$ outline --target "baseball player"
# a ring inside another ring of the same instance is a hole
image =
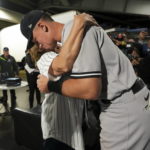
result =
[[[74,61],[74,57],[76,59],[70,74],[71,79],[63,80],[58,80],[57,82],[49,81],[47,77],[40,75],[38,81],[38,85],[39,89],[43,92],[55,92],[67,96],[76,98],[87,99],[97,99],[102,104],[101,106],[102,112],[100,116],[101,128],[100,138],[101,140],[101,150],[138,150],[136,149],[144,150],[142,149],[149,150],[150,148],[150,133],[149,126],[150,120],[149,101],[149,91],[141,79],[136,76],[132,66],[129,60],[111,40],[101,27],[97,27],[93,26],[93,27],[88,28],[81,45],[80,50],[74,51],[69,51],[67,48],[63,51],[69,58]],[[34,42],[41,48],[46,49],[50,49],[55,42],[62,40],[63,43],[67,38],[72,26],[72,22],[66,24],[62,27],[59,23],[47,21],[42,18],[36,22],[36,28],[32,29],[32,37],[30,36],[29,40],[33,39]],[[54,75],[59,75],[59,68],[64,62],[63,57],[61,60],[61,54],[60,57],[56,57],[53,61],[50,67],[49,72]],[[72,65],[65,69],[68,71]],[[47,42],[42,40],[45,37]],[[67,41],[68,45],[72,41]],[[27,27],[28,26],[22,23],[22,25]],[[43,32],[39,29],[45,29]],[[48,35],[52,37],[47,39]],[[55,30],[55,34],[51,32]],[[78,56],[77,58],[72,56]],[[57,35],[62,35],[62,37]],[[80,53],[77,55],[78,51]]]
[[[150,126],[149,128],[150,120],[150,111],[149,106],[150,94],[148,89],[142,80],[137,77],[129,60],[112,41],[104,31],[101,27],[97,27],[93,26],[87,31],[82,43],[82,45],[78,56],[73,66],[72,71],[70,75],[73,78],[62,82],[62,81],[55,83],[48,81],[48,87],[46,83],[43,89],[41,88],[44,84],[42,78],[38,80],[40,90],[44,90],[46,86],[51,91],[63,94],[63,95],[78,98],[89,99],[98,99],[101,104],[100,124],[101,126],[100,141],[102,150],[146,150],[150,149]],[[61,38],[65,41],[67,34],[70,30],[71,24],[66,24],[63,31],[62,30],[64,36]],[[54,90],[55,86],[61,87],[61,91],[59,88],[55,89]]]
[[[101,129],[100,137],[101,147],[102,150],[144,150],[142,149],[149,150],[150,148],[150,133],[149,126],[150,122],[149,99],[149,91],[142,80],[137,77],[129,60],[111,40],[103,30],[101,27],[91,27],[86,33],[84,38],[82,44],[79,54],[73,66],[72,71],[70,75],[73,78],[64,81],[60,80],[57,82],[48,81],[44,76],[40,76],[38,80],[38,86],[42,92],[52,91],[68,96],[76,98],[91,99],[98,99],[101,104],[101,109],[102,111],[100,115]],[[64,41],[68,35],[73,24],[69,23],[64,26],[62,33],[62,41]],[[51,68],[53,68],[53,64],[52,62]]]

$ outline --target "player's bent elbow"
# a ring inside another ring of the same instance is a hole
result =
[[[72,66],[74,65],[72,65],[67,61],[65,60],[61,61],[61,58],[60,60],[58,56],[55,60],[54,58],[51,68],[54,76],[56,76],[61,75],[70,71],[71,69],[72,71]]]
[[[61,66],[53,68],[53,74],[54,76],[58,76],[68,72],[71,70],[69,67],[64,66]]]

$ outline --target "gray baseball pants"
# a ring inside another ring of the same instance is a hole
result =
[[[150,93],[146,86],[144,88],[135,94],[134,94],[132,90],[126,92],[119,97],[114,100],[111,104],[106,104],[102,103],[101,105],[101,109],[102,111],[100,115],[101,129],[100,138],[101,146],[101,150],[150,150],[150,110],[145,108],[148,104],[148,102],[150,98]]]

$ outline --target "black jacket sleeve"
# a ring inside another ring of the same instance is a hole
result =
[[[30,54],[28,54],[30,53],[26,54],[26,56],[25,60],[29,67],[31,68],[35,68],[35,66],[34,62],[33,62]]]

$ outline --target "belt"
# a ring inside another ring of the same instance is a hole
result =
[[[139,91],[145,87],[145,84],[142,79],[138,78],[134,84],[129,90],[133,90],[131,91],[135,94],[139,92]],[[111,104],[111,100],[103,99],[101,99],[102,103],[107,104]],[[121,92],[123,93],[126,91]],[[116,99],[115,97],[113,100]],[[128,90],[127,89],[127,91],[128,91]]]
[[[135,95],[137,93],[146,86],[145,85],[145,84],[142,79],[138,78],[134,84],[131,88],[131,89]]]

